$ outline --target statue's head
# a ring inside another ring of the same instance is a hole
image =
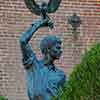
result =
[[[49,54],[49,56],[53,58],[54,59],[59,59],[62,53],[61,43],[62,43],[60,39],[60,38],[57,37],[53,35],[49,35],[49,36],[43,38],[40,44],[40,47],[41,51],[44,55],[45,56]]]

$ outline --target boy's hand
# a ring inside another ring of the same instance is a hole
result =
[[[45,19],[42,19],[42,25],[40,26],[46,27],[46,26],[51,28],[52,29],[53,28],[53,24],[55,24],[51,21],[53,20],[50,20],[50,19],[47,15]]]

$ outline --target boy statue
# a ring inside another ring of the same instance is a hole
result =
[[[25,32],[24,32],[20,38],[20,42],[23,58],[23,64],[25,68],[26,72],[26,77],[27,81],[26,86],[27,84],[27,91],[29,99],[30,100],[51,100],[53,96],[57,96],[58,89],[63,86],[66,79],[64,72],[57,68],[56,67],[54,64],[54,61],[60,58],[61,54],[62,54],[61,41],[58,37],[51,35],[46,37],[41,41],[40,46],[41,51],[43,55],[43,59],[42,60],[38,60],[35,55],[35,54],[30,45],[29,42],[32,37],[36,31],[37,30],[42,27],[50,27],[50,24],[53,24],[50,21],[49,17],[47,17],[44,19],[39,20],[32,24],[30,28]]]

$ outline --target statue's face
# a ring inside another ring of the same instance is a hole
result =
[[[59,59],[61,56],[62,52],[61,43],[57,43],[51,47],[50,52],[50,56],[54,59]]]

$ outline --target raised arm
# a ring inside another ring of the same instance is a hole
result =
[[[29,29],[25,32],[24,32],[20,38],[20,42],[21,46],[25,46],[29,41],[33,35],[37,30],[38,29],[42,26],[43,21],[41,19],[40,21],[34,22]]]
[[[20,44],[22,45],[26,45],[29,41],[33,35],[40,27],[47,26],[51,28],[53,28],[53,24],[51,20],[50,20],[48,16],[44,19],[42,19],[33,23],[32,24],[30,28],[25,32],[24,32],[20,38]]]
[[[29,43],[30,40],[34,34],[40,27],[46,26],[50,25],[48,24],[51,23],[49,18],[47,17],[46,19],[42,19],[33,23],[29,29],[25,32],[24,32],[20,38],[20,43],[23,57],[23,63],[25,67],[26,69],[27,67],[27,69],[31,67],[31,64],[33,64],[37,62],[37,59],[34,52],[33,51]]]

